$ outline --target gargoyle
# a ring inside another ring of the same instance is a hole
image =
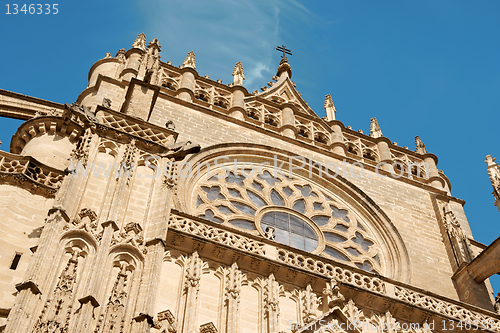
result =
[[[89,108],[81,106],[76,103],[74,103],[70,105],[67,103],[65,105],[65,118],[66,118],[70,115],[67,113],[71,113],[73,112],[84,116],[86,120],[90,123],[98,123],[98,120],[95,115],[91,112]]]
[[[190,142],[192,141],[183,141],[185,142],[175,143],[167,147],[166,151],[158,155],[161,157],[174,158],[174,159],[179,160],[183,159],[186,155],[199,152],[201,148],[199,144],[194,144]]]

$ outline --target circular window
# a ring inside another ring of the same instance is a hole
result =
[[[278,211],[272,211],[264,214],[261,219],[261,227],[266,232],[270,228],[274,228],[274,238],[276,242],[309,252],[315,250],[318,245],[318,236],[311,226],[299,217],[286,212]]]

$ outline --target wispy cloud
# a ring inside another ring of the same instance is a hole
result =
[[[139,2],[139,12],[146,23],[145,32],[149,39],[158,38],[162,46],[162,57],[163,61],[172,60],[175,65],[181,64],[187,52],[191,50],[195,51],[197,62],[197,69],[201,75],[209,75],[215,79],[221,78],[226,84],[232,81],[231,73],[235,63],[241,61],[244,66],[246,77],[245,86],[251,91],[266,83],[275,73],[278,63],[279,56],[274,49],[275,45],[287,44],[281,37],[280,22],[283,17],[305,23],[313,16],[303,5],[294,0],[284,0],[270,1],[266,0],[244,1],[215,0],[169,1],[152,0]]]

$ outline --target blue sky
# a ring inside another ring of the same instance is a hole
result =
[[[245,85],[250,92],[266,84],[275,73],[280,55],[273,47],[284,44],[294,52],[290,61],[297,88],[316,113],[323,117],[324,94],[331,94],[337,110],[337,118],[346,125],[369,132],[370,118],[377,117],[384,135],[402,146],[414,147],[414,136],[419,135],[430,151],[439,157],[438,168],[442,169],[452,182],[452,194],[466,201],[465,210],[476,239],[488,245],[500,234],[499,212],[493,205],[493,196],[484,161],[487,154],[499,157],[498,141],[500,74],[500,2],[496,1],[358,1],[303,1],[289,0],[240,2],[227,0],[167,1],[154,0],[134,1],[67,1],[58,5],[59,13],[55,15],[6,14],[6,5],[1,10],[2,51],[0,57],[0,88],[61,103],[72,103],[86,86],[88,71],[93,63],[110,51],[113,55],[121,48],[128,49],[138,34],[144,32],[149,40],[158,38],[162,47],[162,59],[180,65],[188,51],[195,50],[198,73],[228,83],[232,81],[231,73],[235,63],[242,60],[246,77]],[[2,148],[8,151],[8,140],[20,122],[2,119],[0,123]]]

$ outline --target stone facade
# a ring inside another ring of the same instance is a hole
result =
[[[385,137],[376,119],[372,118],[369,136],[342,125],[330,95],[325,96],[326,118],[319,118],[296,90],[288,58],[282,58],[276,74],[266,86],[250,94],[243,86],[244,72],[242,63],[234,65],[234,83],[225,85],[198,74],[194,52],[190,51],[180,67],[160,61],[161,46],[156,38],[148,44],[141,33],[128,51],[123,49],[96,62],[89,71],[89,84],[73,104],[62,105],[0,90],[0,115],[27,120],[12,137],[10,152],[0,151],[0,226],[0,330],[11,333],[38,332],[194,332],[261,333],[335,331],[360,331],[415,332],[473,330],[500,331],[500,317],[496,313],[487,276],[472,275],[479,265],[474,259],[487,247],[473,239],[463,208],[463,201],[450,195],[450,181],[437,167],[437,160],[417,136],[415,152],[398,146]]]

